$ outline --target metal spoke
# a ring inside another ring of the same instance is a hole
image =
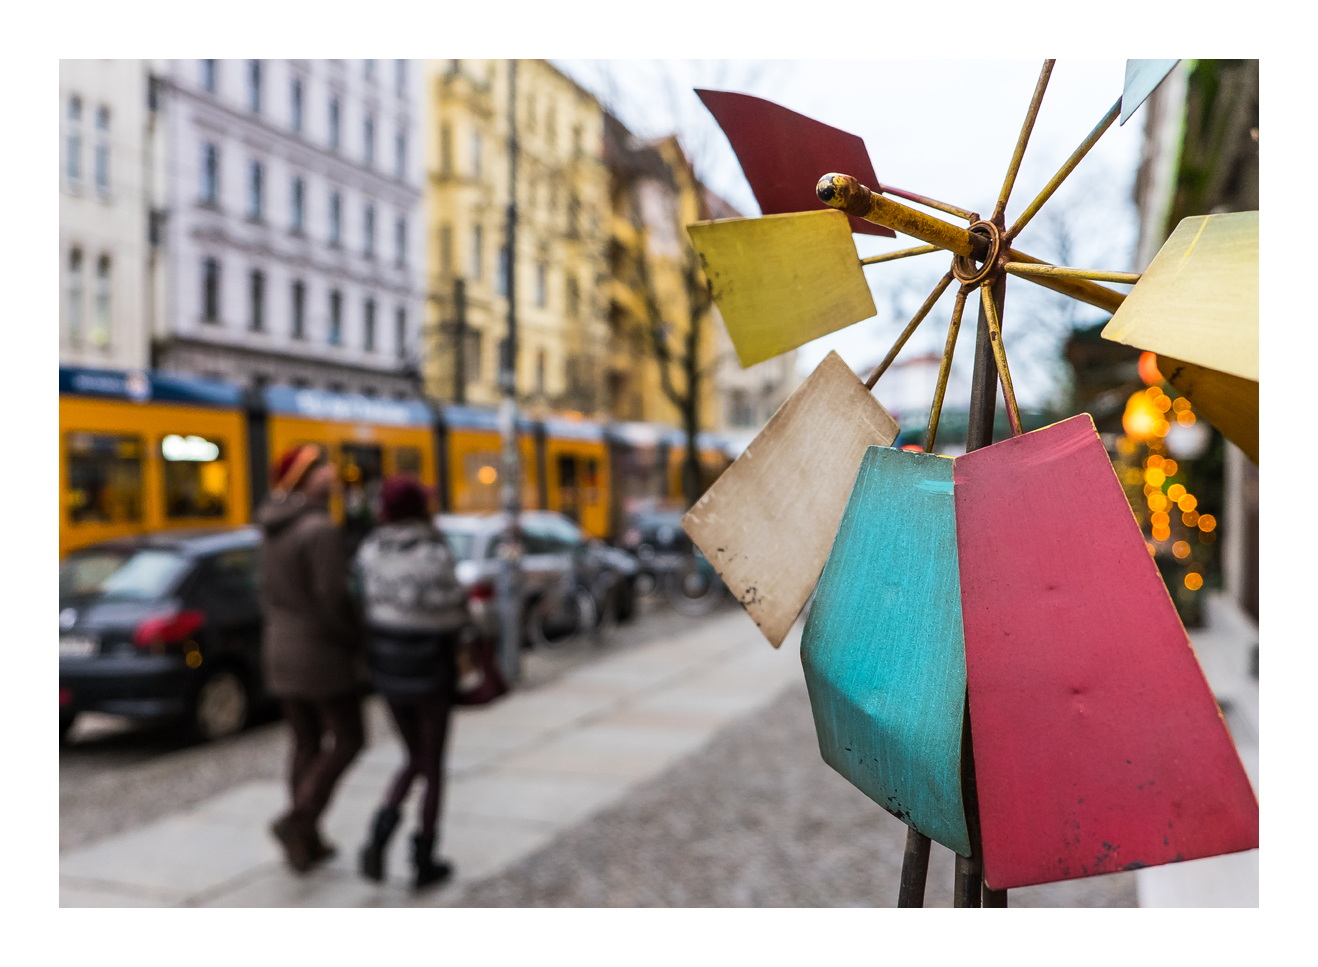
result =
[[[1121,100],[1119,97],[1111,109],[1058,171],[1034,200],[1018,218],[1006,235],[1008,241],[1017,236],[1079,163],[1120,114]]]
[[[859,261],[862,266],[877,264],[941,250],[938,245],[925,245],[864,258]]]
[[[894,360],[902,348],[930,311],[954,278],[953,274],[950,270],[940,280],[930,295],[906,327],[883,361],[878,365],[866,382],[866,388],[871,391],[878,380]]]
[[[969,221],[977,221],[977,216],[974,212],[934,199],[890,186],[878,185],[875,189],[881,193],[897,196],[937,210],[963,218]]]
[[[1092,280],[1128,284],[1134,284],[1141,279],[1141,273],[1120,272],[1018,262],[1007,262],[1002,266],[1006,271],[1019,277],[1028,278],[1032,276],[1054,278]]]
[[[1125,301],[1126,295],[1087,280],[1045,275],[1028,275],[1020,274],[1019,277],[1077,300],[1105,310],[1111,314]],[[1014,249],[1008,249],[1009,263],[1025,263],[1043,266],[1050,264]]]
[[[1017,404],[1007,362],[996,305],[994,303],[991,283],[985,283],[981,288],[981,303],[985,309],[990,335],[991,344],[1006,405],[1013,436],[1021,435],[1022,429]]]
[[[933,453],[945,392],[949,378],[963,313],[969,290],[967,286],[962,286],[958,291],[950,322],[945,349],[941,363],[935,395],[931,407],[924,447],[925,453]]]
[[[1024,155],[1055,60],[1047,59],[1044,63],[1023,125],[991,220],[997,222],[1003,215]]]

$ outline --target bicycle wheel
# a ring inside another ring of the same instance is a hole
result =
[[[575,588],[570,591],[541,598],[532,608],[528,616],[528,638],[533,648],[546,653],[567,651],[576,645],[594,628],[596,621],[596,609],[590,594],[585,589]]]
[[[717,608],[723,599],[725,584],[704,558],[692,556],[666,575],[666,596],[676,611],[684,615],[694,617],[707,615]]]

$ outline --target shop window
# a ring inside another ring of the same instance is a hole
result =
[[[168,434],[162,438],[160,450],[164,471],[164,511],[166,519],[201,518],[223,518],[227,510],[229,483],[229,466],[224,442],[193,435]]]
[[[140,436],[74,432],[66,435],[65,443],[68,478],[67,504],[70,523],[109,523],[138,522],[142,520],[143,496],[142,473],[143,446]]]

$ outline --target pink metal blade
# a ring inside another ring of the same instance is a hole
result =
[[[727,136],[764,215],[804,212],[826,208],[814,192],[818,178],[833,171],[851,174],[867,186],[875,189],[879,183],[862,139],[761,98],[738,93],[697,89],[697,93]],[[887,237],[896,237],[892,230],[851,216],[852,232]]]

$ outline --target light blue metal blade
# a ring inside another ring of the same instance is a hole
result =
[[[1176,65],[1180,59],[1128,59],[1126,63],[1125,78],[1121,106],[1120,125],[1124,125],[1127,120],[1159,85]]]

